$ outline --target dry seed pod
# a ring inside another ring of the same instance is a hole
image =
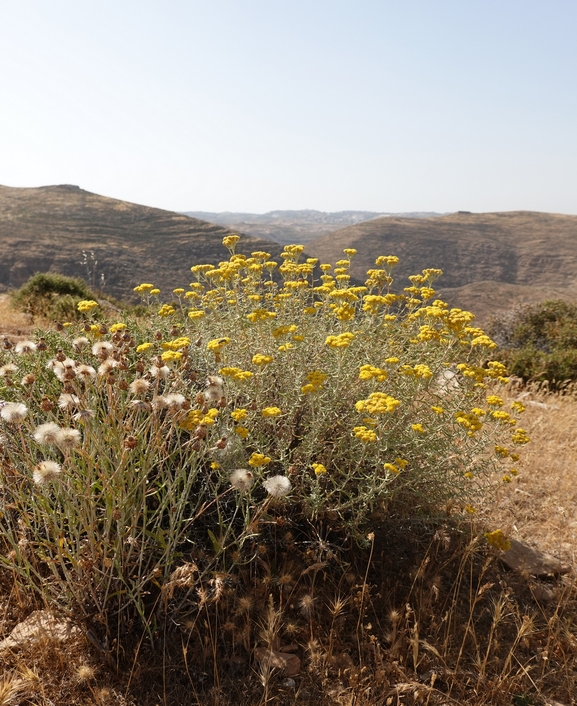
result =
[[[57,361],[62,362],[65,360],[66,360],[67,356],[63,353],[62,349],[58,349],[57,353],[55,357]]]
[[[41,337],[39,342],[37,345],[37,349],[41,351],[43,351],[47,350],[47,345],[44,337]]]
[[[206,403],[206,399],[202,392],[200,392],[196,395],[195,400],[195,402],[199,405],[205,405]]]
[[[140,360],[136,363],[135,368],[136,372],[140,373],[140,374],[144,372],[145,368],[144,362]]]
[[[218,408],[222,408],[226,407],[227,403],[226,397],[224,396],[222,396],[218,402],[217,405]]]
[[[202,444],[200,439],[196,439],[192,445],[191,445],[193,450],[199,451],[202,447]]]
[[[129,449],[133,449],[137,446],[138,442],[137,438],[131,435],[124,439],[123,444],[124,448]]]
[[[194,344],[197,348],[198,347],[202,344],[202,338],[200,335],[196,340]]]
[[[106,325],[102,324],[101,324],[99,328],[99,330],[100,334],[104,335],[104,334],[108,333],[108,329]]]
[[[13,345],[9,338],[5,338],[3,342],[3,344],[4,348],[8,350],[14,347],[13,346]]]
[[[32,385],[36,380],[36,376],[32,374],[26,374],[22,379],[22,384],[25,385]]]
[[[225,448],[227,443],[227,439],[226,437],[222,437],[219,441],[216,442],[215,447],[216,448],[221,450]]]
[[[194,431],[194,437],[198,439],[203,439],[205,438],[207,434],[207,430],[206,425],[201,424],[196,427]]]
[[[154,339],[158,341],[162,340],[163,336],[162,332],[158,331],[154,333]]]
[[[41,401],[41,409],[46,412],[50,411],[54,408],[54,404],[48,397],[44,396]]]
[[[125,380],[121,380],[118,385],[119,389],[120,389],[124,391],[128,390],[128,384]]]
[[[62,323],[60,322],[56,322],[55,326],[57,331],[63,331],[64,329],[64,327]]]

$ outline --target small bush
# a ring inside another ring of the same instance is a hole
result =
[[[498,358],[504,362],[511,374],[521,377],[526,381],[542,382],[547,381],[551,389],[559,389],[565,382],[577,380],[577,306],[561,300],[555,300],[533,305],[529,305],[519,308],[493,320],[488,330],[501,347]]]
[[[53,273],[36,273],[13,295],[13,302],[17,307],[30,313],[34,316],[41,316],[53,320],[73,320],[79,318],[79,313],[77,309],[77,303],[82,300],[95,299],[94,295],[83,280]]]
[[[310,544],[328,528],[340,541],[366,543],[366,537],[391,511],[422,519],[447,512],[450,506],[469,513],[489,474],[517,460],[513,448],[529,440],[516,425],[519,403],[508,413],[487,385],[506,380],[504,367],[496,361],[481,365],[496,345],[472,323],[473,315],[434,299],[432,284],[441,271],[431,269],[413,277],[403,295],[391,292],[395,257],[379,257],[364,286],[349,286],[350,249],[336,267],[321,265],[321,279],[315,279],[316,260],[299,261],[302,246],[286,246],[280,266],[258,251],[249,258],[234,254],[235,238],[225,238],[232,255],[218,266],[196,265],[190,291],[174,290],[175,305],[158,304],[152,283],[137,287],[148,307],[148,318],[46,333],[39,348],[24,343],[2,354],[0,393],[6,402],[1,411],[0,532],[7,547],[0,560],[45,598],[112,632],[138,616],[152,633],[160,614],[182,607],[186,597],[201,591],[188,607],[194,612],[218,595],[239,566],[253,565],[266,543]],[[96,302],[81,301],[77,308],[94,317]],[[282,278],[280,286],[270,276],[276,269]]]

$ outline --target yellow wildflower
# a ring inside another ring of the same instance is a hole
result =
[[[264,408],[261,412],[261,414],[264,418],[275,417],[279,416],[282,414],[282,410],[278,407],[272,406],[273,407],[268,407]]]
[[[253,467],[260,467],[266,465],[271,462],[271,458],[262,454],[254,452],[248,462],[249,465]]]

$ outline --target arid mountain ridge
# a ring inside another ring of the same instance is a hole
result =
[[[453,306],[472,309],[483,321],[492,313],[509,308],[520,302],[540,301],[549,298],[577,299],[577,216],[522,211],[478,214],[465,212],[426,218],[386,216],[356,223],[307,242],[307,254],[332,263],[341,258],[345,246],[359,250],[352,263],[353,278],[361,283],[378,254],[394,254],[400,257],[395,286],[398,291],[407,285],[406,277],[428,267],[442,268],[444,274],[437,284],[439,294]],[[191,281],[189,266],[201,262],[218,262],[228,257],[221,240],[230,229],[182,214],[99,196],[70,185],[33,188],[0,187],[0,288],[16,288],[35,272],[53,271],[84,278],[88,283],[120,298],[131,298],[134,285],[149,280],[166,293]],[[245,234],[238,249],[244,253],[265,249],[276,258],[282,246],[275,242]],[[306,214],[303,210],[299,227],[306,228]],[[311,228],[320,212],[311,212]]]

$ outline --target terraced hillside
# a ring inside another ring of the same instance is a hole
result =
[[[0,186],[0,287],[9,288],[18,287],[36,272],[52,271],[71,276],[81,276],[90,284],[120,298],[131,298],[134,285],[144,281],[152,282],[162,290],[169,291],[178,286],[186,286],[190,280],[190,265],[200,262],[217,262],[228,257],[221,240],[230,231],[226,228],[176,213],[100,196],[70,185],[18,188]],[[277,244],[248,236],[243,238],[239,251],[246,252],[265,249],[274,255],[281,249]]]
[[[427,267],[441,268],[444,274],[437,284],[441,295],[452,305],[470,309],[483,319],[495,311],[507,309],[519,302],[541,301],[548,298],[577,299],[577,216],[571,216],[524,211],[474,214],[465,212],[427,219],[381,218],[342,229],[312,241],[307,246],[308,252],[326,262],[333,262],[341,256],[343,248],[352,247],[359,250],[352,267],[353,278],[362,280],[367,269],[374,266],[374,257],[379,254],[395,254],[401,259],[395,274],[397,287],[406,286],[405,278]]]

